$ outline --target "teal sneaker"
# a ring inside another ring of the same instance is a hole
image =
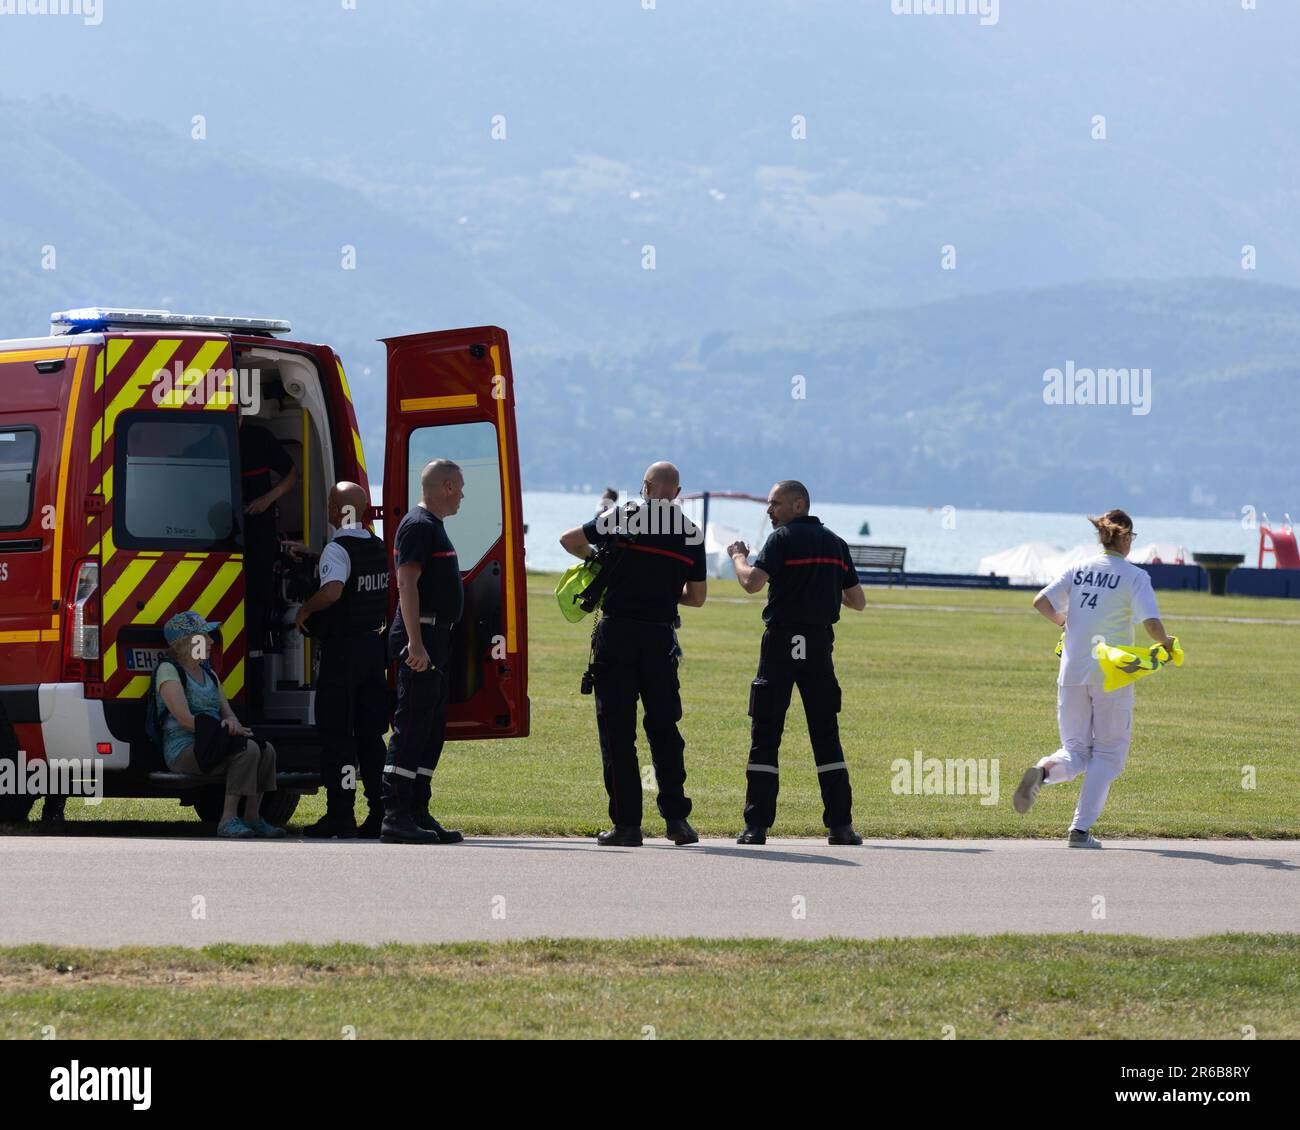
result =
[[[219,823],[216,833],[219,838],[253,838],[255,834],[254,829],[237,817]]]
[[[287,834],[285,829],[271,824],[260,816],[251,820],[245,821],[245,825],[251,830],[252,834],[259,838],[285,838]]]

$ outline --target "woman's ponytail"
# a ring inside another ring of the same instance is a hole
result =
[[[1125,511],[1118,509],[1113,509],[1098,517],[1089,517],[1089,520],[1097,530],[1099,540],[1104,549],[1116,548],[1116,543],[1120,537],[1132,531],[1132,520]]]

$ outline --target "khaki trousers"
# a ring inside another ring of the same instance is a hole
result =
[[[276,752],[270,741],[260,745],[249,738],[244,749],[231,755],[213,767],[210,775],[225,775],[225,794],[244,796],[273,792],[276,788]],[[175,772],[197,775],[203,775],[194,756],[194,747],[190,744],[178,755],[172,767]]]

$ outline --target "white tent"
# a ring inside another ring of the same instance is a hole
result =
[[[1083,563],[1094,559],[1103,551],[1098,543],[1094,542],[1089,544],[1079,544],[1048,560],[1049,575],[1045,580],[1053,580],[1068,570],[1074,568]]]
[[[1028,542],[982,558],[979,563],[978,572],[983,575],[992,574],[1007,576],[1013,585],[1045,584],[1063,570],[1064,566],[1053,570],[1051,563],[1062,556],[1064,551],[1058,545],[1042,542]]]
[[[1184,564],[1186,556],[1184,547],[1170,543],[1157,543],[1153,542],[1141,547],[1136,547],[1131,551],[1129,560],[1137,564],[1144,564],[1158,562],[1165,564]]]
[[[735,576],[734,564],[726,552],[726,546],[738,540],[743,540],[743,535],[735,528],[711,521],[705,531],[705,547],[708,576],[714,578],[731,578]],[[751,546],[751,560],[758,547]]]

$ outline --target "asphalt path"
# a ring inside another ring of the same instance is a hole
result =
[[[649,838],[641,849],[602,848],[585,839],[478,837],[456,846],[420,847],[363,842],[236,842],[170,837],[58,837],[35,833],[0,837],[0,944],[47,943],[86,945],[317,942],[429,942],[556,937],[676,936],[816,938],[1085,931],[1175,937],[1239,931],[1300,931],[1300,841],[1116,840],[1099,850],[1070,849],[1056,840],[873,840],[860,847],[829,847],[824,841],[780,839],[758,848],[718,839],[683,848]]]

